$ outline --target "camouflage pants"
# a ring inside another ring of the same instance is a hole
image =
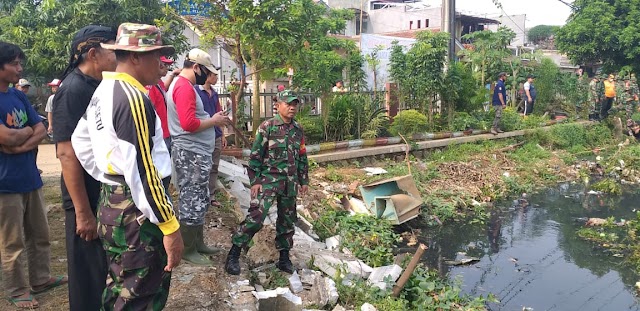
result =
[[[232,239],[232,243],[237,246],[245,247],[256,233],[262,228],[265,218],[268,214],[269,209],[275,204],[277,204],[277,211],[276,234],[275,245],[278,250],[290,250],[293,245],[293,236],[295,232],[295,224],[297,220],[296,201],[296,197],[287,197],[272,193],[261,192],[256,199],[252,200],[249,208],[247,217],[239,226]]]
[[[178,148],[174,146],[172,149],[172,159],[175,166],[176,176],[177,180],[173,180],[178,186],[179,191],[178,206],[178,214],[180,222],[190,226],[199,226],[204,224],[205,215],[210,205],[209,188],[209,176],[212,166],[212,156],[195,153],[190,151]]]
[[[128,310],[162,310],[166,303],[170,287],[171,273],[163,271],[167,261],[167,257],[163,244],[163,235],[159,228],[147,219],[142,218],[142,214],[133,203],[128,187],[115,187],[103,184],[98,215],[98,233],[105,249],[109,263],[109,272],[107,280],[107,285],[103,293],[101,310],[105,311]]]
[[[503,111],[503,109],[502,105],[494,105],[493,107],[495,111],[495,115],[493,123],[493,125],[492,125],[494,129],[498,129],[499,127],[499,123],[501,119]]]

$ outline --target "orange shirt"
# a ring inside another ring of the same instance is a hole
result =
[[[616,96],[615,85],[615,83],[611,81],[607,80],[604,81],[605,97],[612,98]]]

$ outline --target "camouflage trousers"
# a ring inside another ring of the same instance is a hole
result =
[[[109,265],[109,273],[107,279],[107,285],[102,296],[102,311],[139,310],[162,310],[166,303],[170,287],[171,273],[163,271],[167,261],[167,256],[163,244],[163,235],[159,228],[144,217],[134,204],[127,186],[111,186],[103,184],[98,215],[98,233],[106,252]]]
[[[209,178],[212,167],[212,155],[205,155],[178,148],[174,146],[172,149],[172,158],[175,168],[177,180],[173,180],[178,186],[179,191],[178,206],[178,217],[180,222],[189,226],[199,226],[204,224],[205,215],[208,210],[210,204],[209,189]]]
[[[277,216],[275,245],[278,250],[290,250],[293,245],[293,236],[295,232],[295,224],[297,220],[296,201],[296,197],[291,197],[283,196],[270,192],[263,192],[258,195],[256,199],[252,200],[249,208],[247,217],[239,226],[236,232],[232,238],[232,243],[237,246],[245,247],[256,233],[262,228],[265,217],[267,217],[269,209],[274,205],[277,205]]]

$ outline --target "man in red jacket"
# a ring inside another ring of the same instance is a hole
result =
[[[163,138],[167,146],[167,148],[171,153],[171,140],[167,120],[166,91],[171,84],[175,76],[181,72],[181,69],[175,69],[167,75],[170,67],[174,61],[163,56],[160,57],[162,69],[161,75],[157,84],[146,86],[146,89],[149,90],[149,97],[161,121],[163,133]],[[161,79],[166,76],[165,82]]]

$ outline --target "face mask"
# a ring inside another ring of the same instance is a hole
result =
[[[204,71],[202,67],[201,66],[200,71],[199,75],[198,73],[195,74],[196,80],[196,84],[199,85],[203,85],[205,84],[207,79],[207,75]]]

